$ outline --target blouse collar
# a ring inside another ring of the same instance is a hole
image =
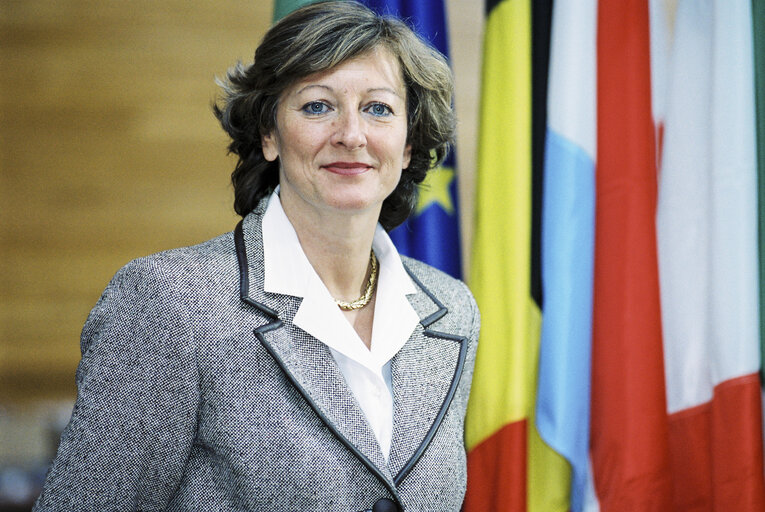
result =
[[[380,272],[377,286],[371,350],[367,348],[335,303],[328,290],[305,256],[295,231],[281,205],[277,188],[271,196],[262,221],[264,259],[265,291],[301,297],[303,300],[294,318],[293,323],[327,345],[375,372],[379,371],[404,345],[420,320],[406,296],[417,293],[417,289],[403,266],[398,252],[384,229],[377,224],[372,246],[379,263]]]

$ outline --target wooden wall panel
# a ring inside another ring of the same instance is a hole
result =
[[[209,109],[217,91],[213,80],[239,59],[247,61],[271,20],[271,2],[236,1],[217,2],[93,0],[89,1],[7,0],[0,2],[0,150],[2,222],[0,232],[0,400],[74,395],[74,370],[79,359],[79,333],[88,312],[115,271],[130,259],[171,247],[196,243],[231,229],[237,219],[231,208],[232,193],[227,180],[234,161],[226,155],[226,138]]]

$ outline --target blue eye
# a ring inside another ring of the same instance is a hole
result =
[[[321,101],[312,101],[303,106],[302,110],[306,113],[316,115],[325,113],[329,111],[329,106],[325,103]]]
[[[382,103],[373,103],[366,108],[366,111],[375,116],[387,116],[393,113],[390,107]]]

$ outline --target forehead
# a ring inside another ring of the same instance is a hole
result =
[[[406,94],[401,66],[398,58],[391,53],[387,48],[378,47],[372,50],[346,60],[331,68],[311,74],[303,78],[299,79],[285,90],[286,95],[300,92],[313,85],[325,86],[333,89],[338,86],[345,87],[349,86],[373,89],[390,89],[403,98]]]

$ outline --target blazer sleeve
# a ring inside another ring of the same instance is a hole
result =
[[[481,320],[481,315],[474,297],[465,283],[461,283],[469,306],[469,313],[466,315],[471,319],[470,328],[468,331],[468,348],[467,352],[463,379],[467,382],[466,395],[469,395],[472,384],[472,380],[477,352],[480,332]],[[467,412],[467,408],[463,412],[463,419]]]
[[[94,511],[163,510],[179,484],[195,434],[197,408],[199,400],[198,375],[193,331],[182,290],[172,272],[150,259],[133,261],[117,273],[90,314],[83,330],[81,342],[82,358],[76,373],[78,394],[70,422],[62,435],[57,455],[48,473],[43,491],[35,506],[34,511]]]

